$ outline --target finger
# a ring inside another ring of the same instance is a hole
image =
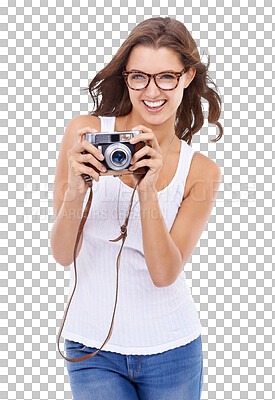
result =
[[[138,142],[142,140],[147,141],[152,141],[154,139],[155,135],[151,132],[144,132],[146,133],[141,133],[134,136],[130,141],[130,143],[134,143]]]
[[[74,151],[74,153],[80,153],[84,151],[85,150],[101,161],[104,159],[104,156],[100,150],[96,147],[87,141],[85,140],[83,140],[75,146]]]
[[[94,128],[88,126],[83,128],[82,128],[78,130],[76,135],[75,137],[74,144],[79,143],[83,140],[85,139],[85,134],[88,133],[97,133],[98,131]]]
[[[71,165],[71,169],[74,174],[74,175],[78,176],[84,173],[89,175],[93,177],[98,183],[99,180],[99,173],[97,172],[91,167],[86,166],[82,164],[79,164],[77,161],[73,160]]]
[[[130,141],[131,144],[137,143],[141,141],[145,141],[146,142],[152,147],[156,150],[159,146],[156,137],[153,132],[145,132],[147,133],[142,133],[134,136]]]
[[[131,163],[132,164],[136,163],[140,158],[146,155],[147,155],[153,158],[161,158],[161,155],[155,150],[152,147],[148,146],[144,146],[144,147],[134,154],[132,158]]]
[[[162,162],[161,164],[161,160],[145,159],[139,161],[130,167],[129,168],[130,171],[132,171],[144,166],[148,166],[149,168],[153,170],[157,170],[161,168]]]
[[[134,138],[138,137],[137,142],[140,140],[148,141],[152,147],[156,148],[159,146],[158,143],[157,139],[152,130],[152,129],[142,125],[138,125],[131,129],[134,130],[140,130],[144,132],[144,133],[136,135],[135,136]],[[140,135],[146,135],[145,137]],[[152,134],[149,136],[147,136],[149,134]],[[132,141],[129,142],[132,143]],[[148,137],[148,140],[147,138]]]
[[[140,130],[144,132],[152,132],[152,131],[151,129],[147,127],[142,125],[139,125],[134,127],[130,130]]]
[[[106,172],[106,167],[94,157],[95,156],[89,153],[87,154],[81,154],[77,153],[74,159],[78,162],[81,163],[89,163],[93,165],[94,167],[103,172]]]

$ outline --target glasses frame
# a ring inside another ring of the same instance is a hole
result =
[[[188,67],[185,67],[182,71],[178,72],[172,71],[171,70],[165,71],[155,74],[149,74],[139,70],[127,71],[123,71],[122,74],[124,76],[126,84],[130,89],[140,91],[138,90],[143,90],[147,88],[153,76],[156,86],[160,89],[166,91],[170,91],[176,89],[177,85],[178,87],[180,77],[186,73],[188,69]],[[177,82],[176,86],[172,89],[163,89],[159,87],[157,82],[156,80],[156,76],[164,73],[171,73],[177,76]],[[145,75],[149,78],[147,85],[143,88],[139,89],[135,89],[130,86],[128,82],[128,75],[131,73],[141,73]]]

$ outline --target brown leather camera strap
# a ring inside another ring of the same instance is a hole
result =
[[[114,318],[116,309],[118,294],[118,277],[120,262],[120,258],[123,246],[127,236],[127,227],[129,219],[134,196],[135,191],[137,186],[141,180],[145,176],[142,174],[140,176],[132,194],[127,216],[124,223],[121,227],[121,233],[119,237],[113,240],[108,240],[111,242],[116,242],[122,239],[122,243],[117,259],[117,270],[116,291],[115,302],[112,319],[109,331],[107,336],[104,342],[100,348],[96,351],[92,353],[73,359],[65,357],[61,352],[59,344],[61,333],[63,329],[67,315],[77,284],[76,256],[79,242],[83,229],[85,223],[87,219],[90,209],[92,201],[93,194],[92,189],[92,183],[93,179],[88,175],[82,173],[82,176],[86,183],[89,185],[90,191],[89,197],[85,207],[78,231],[74,249],[74,268],[75,278],[74,287],[69,300],[66,307],[61,325],[58,333],[57,340],[57,344],[58,350],[62,357],[68,361],[73,362],[77,362],[85,360],[94,357],[104,346],[108,342],[111,337],[113,329]]]

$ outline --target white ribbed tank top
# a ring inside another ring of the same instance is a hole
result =
[[[201,326],[197,310],[189,287],[186,282],[185,271],[181,272],[177,280],[168,287],[156,287],[153,283],[148,270],[143,252],[142,231],[137,190],[134,196],[133,205],[127,229],[127,236],[121,253],[119,277],[118,299],[112,336],[101,351],[111,351],[127,355],[133,354],[140,355],[155,354],[187,344],[201,335]],[[122,182],[117,176],[100,176],[99,182],[93,181],[93,196],[91,209],[83,229],[83,243],[77,259],[77,268],[78,280],[76,289],[62,334],[64,338],[82,343],[86,346],[100,348],[108,334],[114,307],[116,284],[116,260],[123,241],[108,242],[120,235],[120,227],[125,221],[133,189]],[[168,186],[158,193],[159,203],[168,231],[170,231],[182,201],[186,180],[195,151],[182,139],[179,163],[174,177]],[[115,117],[101,117],[101,132],[114,131]],[[74,285],[74,268],[72,263],[70,267],[71,275],[69,291],[69,297]],[[83,211],[89,196],[88,189],[83,205]],[[120,188],[120,198],[118,203],[119,186]],[[120,213],[118,222],[117,209]]]

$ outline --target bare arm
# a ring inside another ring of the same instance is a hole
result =
[[[147,192],[144,194],[139,192],[140,210],[141,216],[142,230],[143,246],[145,259],[152,280],[155,286],[160,287],[167,286],[167,276],[170,275],[171,271],[179,271],[182,264],[182,258],[180,252],[170,235],[162,215],[158,200],[158,195],[156,190],[149,193]]]
[[[143,245],[146,262],[152,280],[157,287],[164,287],[169,286],[175,282],[191,255],[203,231],[211,213],[219,187],[221,174],[218,166],[211,160],[204,156],[204,162],[203,167],[200,173],[201,178],[196,180],[193,185],[188,196],[184,199],[171,229],[169,233],[168,231],[159,206],[157,191],[143,193],[139,191],[142,229]]]
[[[88,187],[81,176],[81,173],[86,173],[92,176],[98,181],[100,175],[91,168],[84,165],[84,161],[89,162],[99,168],[103,165],[94,157],[99,157],[100,151],[83,139],[84,132],[91,132],[91,129],[100,130],[100,121],[97,117],[85,116],[79,116],[70,121],[65,131],[60,148],[55,177],[53,198],[54,202],[54,223],[51,231],[50,240],[53,257],[59,263],[64,266],[69,266],[73,261],[73,253],[78,230],[82,215],[82,211],[83,203]],[[81,248],[83,237],[81,236],[77,251],[77,257]],[[84,148],[91,153],[82,155],[81,152]]]
[[[82,214],[82,208],[85,195],[76,198],[67,190],[64,197],[64,200],[52,227],[50,240],[53,256],[57,262],[64,266],[69,266],[73,261],[73,252],[76,240],[78,230]],[[81,235],[76,255],[78,255],[82,245],[83,235]]]

